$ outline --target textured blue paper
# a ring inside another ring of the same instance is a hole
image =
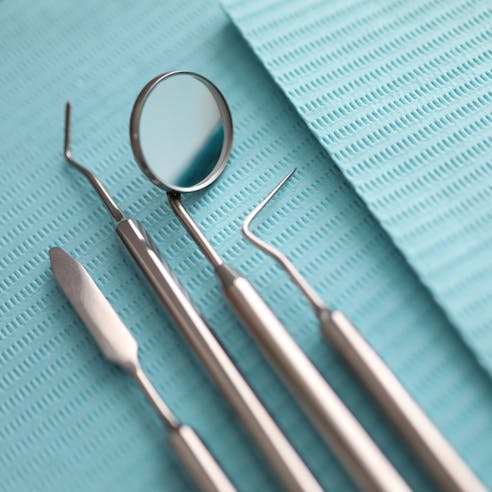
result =
[[[402,251],[488,370],[492,371],[492,10],[490,0],[418,0],[414,1],[298,0],[283,2],[268,0],[224,0],[228,11],[245,37],[316,136]]]
[[[220,181],[200,196],[185,198],[191,211],[226,258],[254,282],[305,350],[416,490],[431,489],[426,479],[382,417],[322,339],[310,309],[276,266],[243,240],[238,229],[245,214],[293,166],[300,168],[286,189],[263,216],[257,231],[287,252],[327,301],[345,310],[459,452],[487,484],[492,487],[492,385],[392,243],[281,94],[219,7],[209,2],[67,2],[24,0],[0,3],[0,85],[0,197],[0,491],[124,491],[189,490],[191,485],[174,461],[159,422],[129,378],[105,362],[52,278],[48,261],[48,247],[62,245],[86,266],[140,342],[142,363],[162,395],[181,419],[196,426],[241,491],[278,490],[276,482],[197,362],[117,242],[109,216],[88,183],[65,163],[62,156],[64,104],[69,97],[73,104],[73,155],[94,170],[128,213],[141,219],[210,322],[277,420],[327,490],[351,490],[351,483],[278,381],[222,299],[210,268],[169,211],[164,195],[143,178],[133,160],[128,140],[128,121],[134,98],[147,80],[166,69],[197,69],[218,84],[230,103],[235,123],[235,143],[229,166]]]

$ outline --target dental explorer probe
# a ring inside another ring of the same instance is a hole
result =
[[[293,492],[322,492],[321,486],[263,405],[212,330],[206,323],[169,267],[162,258],[158,249],[141,224],[136,219],[126,218],[100,181],[86,168],[72,158],[70,146],[70,119],[71,107],[67,102],[65,117],[65,132],[64,155],[68,162],[86,177],[97,192],[116,223],[116,232],[154,290],[158,298],[168,312],[231,406],[286,490]]]
[[[138,355],[138,343],[114,310],[84,267],[61,248],[50,248],[49,255],[54,276],[75,310],[83,321],[104,356],[125,371],[134,379],[141,389],[168,431],[169,443],[200,489],[205,492],[236,492],[235,488],[193,428],[180,422],[161,398],[141,367]]]
[[[324,440],[360,489],[373,492],[401,492],[410,490],[402,477],[378,447],[359,422],[338,396],[249,281],[238,273],[227,264],[212,246],[185,209],[179,197],[168,194],[170,204],[187,230],[212,264],[226,297],[259,347]]]
[[[187,71],[173,71],[157,75],[144,86],[135,100],[130,119],[130,140],[136,161],[142,171],[153,184],[167,191],[168,202],[178,218],[213,267],[227,300],[264,354],[334,453],[360,488],[367,490],[394,492],[408,489],[402,478],[325,380],[247,279],[232,269],[214,248],[187,210],[180,196],[204,189],[216,182],[225,170],[231,152],[234,132],[231,112],[223,94],[212,82],[199,74]]]
[[[276,260],[285,270],[312,306],[319,321],[321,331],[346,362],[407,442],[435,482],[447,492],[486,492],[484,486],[409,394],[389,368],[343,313],[329,308],[287,257],[277,249],[252,233],[250,227],[252,221],[294,173],[294,169],[263,199],[245,219],[242,228],[244,234],[249,241]]]

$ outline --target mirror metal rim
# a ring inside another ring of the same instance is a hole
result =
[[[190,71],[178,70],[174,71],[165,72],[151,79],[143,88],[137,97],[132,110],[130,121],[130,141],[134,155],[138,164],[146,176],[150,179],[152,183],[170,192],[186,193],[200,190],[208,186],[218,178],[223,171],[228,161],[231,152],[233,140],[233,132],[232,117],[227,103],[221,91],[209,80],[200,74]],[[145,102],[153,89],[164,80],[175,75],[190,75],[197,79],[205,85],[211,93],[217,104],[224,127],[224,141],[219,158],[211,173],[204,179],[195,185],[190,187],[179,187],[162,182],[152,171],[145,160],[143,150],[140,144],[139,131],[140,119]]]

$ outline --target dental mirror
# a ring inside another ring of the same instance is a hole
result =
[[[225,100],[218,89],[204,77],[190,72],[170,72],[156,77],[145,86],[137,98],[131,116],[130,135],[133,152],[142,170],[153,183],[167,191],[168,200],[174,212],[213,267],[226,298],[255,341],[328,444],[339,443],[333,449],[346,468],[361,485],[377,490],[407,490],[404,481],[328,384],[252,285],[223,260],[194,221],[182,203],[179,193],[200,190],[215,181],[224,169],[232,146],[232,120]]]
[[[142,170],[152,182],[168,191],[179,193],[197,191],[207,186],[217,179],[225,167],[231,150],[233,131],[231,115],[225,99],[215,85],[201,75],[190,72],[178,71],[165,73],[154,78],[143,89],[136,100],[132,113],[130,127],[130,138],[135,157]]]
[[[199,190],[205,188],[217,179],[225,168],[232,147],[233,131],[232,119],[227,103],[218,88],[206,78],[193,72],[185,71],[174,71],[159,75],[146,84],[135,101],[130,120],[130,138],[134,156],[144,174],[156,185],[166,190],[169,202],[173,210],[202,251],[214,267],[224,263],[188,213],[181,201],[180,194]]]

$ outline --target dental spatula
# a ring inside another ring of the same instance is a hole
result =
[[[318,318],[321,330],[325,337],[343,358],[409,445],[438,485],[446,492],[485,492],[485,487],[426,415],[388,367],[351,322],[342,312],[330,309],[288,258],[277,249],[252,233],[249,227],[252,221],[293,174],[294,169],[267,195],[247,217],[243,224],[243,232],[247,239],[273,258],[281,265],[311,304]]]
[[[206,492],[235,492],[235,488],[195,431],[191,427],[180,422],[161,398],[143,371],[139,361],[137,342],[129,330],[124,324],[83,266],[62,249],[56,246],[49,251],[51,265],[56,279],[75,310],[83,321],[100,349],[106,358],[126,371],[137,383],[167,429],[170,445],[200,489]]]

